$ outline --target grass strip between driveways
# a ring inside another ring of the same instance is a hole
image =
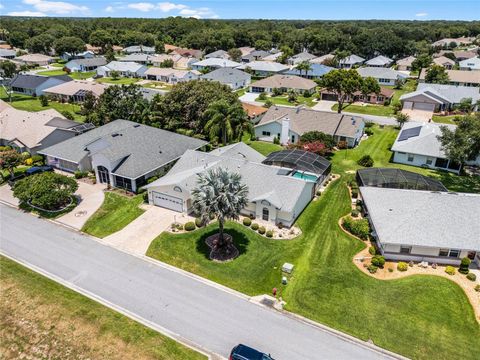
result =
[[[0,274],[1,286],[0,309],[0,351],[5,359],[19,359],[23,358],[40,359],[139,359],[143,360],[152,359],[176,360],[191,359],[206,359],[206,357],[153,330],[146,327],[94,301],[32,271],[10,260],[0,256]]]
[[[129,197],[110,192],[106,192],[104,201],[100,208],[89,218],[82,229],[82,231],[99,238],[103,238],[122,229],[138,217],[143,214],[144,210],[138,207],[143,203],[143,195],[137,195],[133,197]]]
[[[295,240],[273,240],[262,237],[240,224],[228,223],[225,230],[232,235],[241,255],[232,262],[220,263],[209,261],[204,238],[216,230],[215,224],[193,232],[178,235],[163,233],[152,242],[147,255],[250,295],[269,293],[276,286],[287,303],[287,309],[365,340],[370,339],[377,345],[415,359],[476,359],[480,350],[480,327],[475,318],[472,307],[463,291],[459,286],[445,278],[419,275],[396,280],[384,281],[374,279],[362,273],[352,262],[352,257],[366,245],[362,242],[347,235],[339,228],[338,219],[351,211],[346,181],[355,175],[351,172],[359,167],[355,162],[366,153],[370,154],[375,161],[375,166],[397,167],[438,178],[451,190],[480,192],[480,180],[437,171],[390,163],[391,155],[390,148],[399,130],[391,128],[380,129],[374,126],[374,135],[354,149],[338,151],[332,158],[333,172],[341,175],[340,179],[332,183],[320,198],[309,205],[299,218],[298,223],[304,234]],[[284,262],[291,262],[296,266],[287,286],[281,286],[281,267]]]

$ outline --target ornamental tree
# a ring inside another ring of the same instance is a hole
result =
[[[337,70],[333,70],[324,75],[319,82],[321,87],[329,92],[334,93],[337,97],[338,109],[338,113],[342,112],[344,104],[348,99],[352,98],[355,92],[362,90],[362,86],[364,82],[362,78],[357,71],[352,69],[350,70],[339,69]]]

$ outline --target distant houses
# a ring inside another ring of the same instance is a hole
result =
[[[409,77],[403,73],[389,68],[377,67],[362,67],[357,69],[357,73],[358,72],[362,78],[371,77],[376,79],[380,85],[394,86],[397,80],[405,80]]]
[[[244,71],[249,72],[254,75],[260,77],[265,77],[287,71],[291,68],[290,67],[276,62],[262,61],[254,61],[243,64],[237,68]]]
[[[73,79],[67,75],[53,76],[48,77],[46,76],[30,74],[23,74],[19,73],[10,81],[9,85],[12,91],[14,92],[32,96],[39,96],[43,94],[45,90],[51,87],[73,81]]]
[[[353,54],[344,58],[339,61],[339,67],[345,69],[350,69],[356,66],[362,65],[365,61],[365,59],[357,55]]]
[[[480,70],[480,57],[477,56],[472,58],[460,61],[459,64],[460,70],[476,70],[476,71]]]
[[[373,67],[390,67],[394,62],[394,60],[382,55],[380,55],[366,61],[365,64],[366,66]]]
[[[441,56],[433,58],[433,62],[435,65],[439,65],[444,67],[446,69],[453,69],[453,68],[455,65],[455,61],[451,59],[444,56]]]
[[[250,85],[250,92],[257,93],[273,93],[275,88],[285,93],[286,91],[293,90],[301,94],[313,94],[315,91],[317,85],[314,81],[297,76],[291,75],[278,74],[256,81]]]
[[[44,94],[45,94],[58,101],[63,102],[83,102],[87,94],[90,93],[97,97],[103,94],[108,85],[93,82],[89,81],[83,81],[75,80],[57,85],[44,90]]]
[[[400,59],[396,62],[398,71],[411,71],[413,62],[416,60],[416,57],[412,56],[408,56],[408,57],[401,59]]]
[[[293,75],[303,77],[309,79],[318,79],[322,77],[324,75],[333,70],[335,69],[333,68],[322,64],[314,63],[310,65],[310,70],[306,71],[305,70],[301,70],[295,67],[289,70],[284,72],[285,74],[289,75]]]
[[[103,57],[94,57],[90,58],[85,58],[75,59],[71,60],[65,64],[65,68],[69,69],[72,72],[88,72],[95,71],[99,67],[107,64],[107,60]]]
[[[160,68],[150,67],[142,74],[146,79],[164,82],[170,84],[176,84],[180,82],[195,80],[199,78],[200,73],[195,70],[180,70],[169,68]]]
[[[307,52],[301,52],[287,59],[287,64],[293,66],[297,65],[302,62],[307,62],[315,58],[316,58],[316,56]]]
[[[153,54],[155,53],[155,49],[156,48],[147,46],[139,45],[132,45],[134,46],[129,46],[123,49],[123,52],[128,55],[131,54],[137,53],[148,54]]]
[[[480,71],[451,70],[446,70],[447,74],[449,78],[449,85],[465,86],[480,87]],[[427,69],[422,69],[421,74],[420,72],[419,82],[425,82],[425,78]]]
[[[208,58],[203,60],[195,62],[191,66],[193,70],[197,70],[199,71],[211,69],[226,68],[235,68],[241,65],[240,63],[226,59],[222,58]]]
[[[45,66],[49,64],[54,62],[54,58],[46,55],[40,54],[24,54],[26,55],[19,56],[14,59],[17,60],[26,65],[31,66],[36,65],[41,66]]]
[[[225,68],[220,68],[203,75],[201,75],[201,79],[212,81],[217,81],[223,84],[228,86],[232,89],[235,90],[247,87],[251,84],[251,75],[243,71],[236,69],[223,67]]]
[[[110,77],[115,70],[121,77],[142,77],[147,70],[149,68],[145,65],[139,64],[135,62],[129,62],[113,61],[105,65],[97,68],[96,72],[98,76]]]

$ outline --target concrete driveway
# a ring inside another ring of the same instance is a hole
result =
[[[260,94],[258,93],[246,92],[245,94],[239,97],[239,99],[240,101],[257,105],[263,105],[263,103],[261,102],[256,101],[256,100]]]
[[[57,221],[78,230],[80,230],[91,215],[92,216],[100,207],[104,200],[104,192],[105,186],[102,184],[90,184],[80,181],[78,183],[79,187],[75,194],[79,199],[79,203],[75,209],[68,213],[58,218]]]
[[[186,214],[179,213],[172,210],[151,205],[143,205],[142,207],[147,210],[140,216],[121,230],[104,238],[102,241],[119,249],[140,255],[144,255],[150,244],[157,236],[168,228],[174,222],[184,223],[194,219]]]
[[[403,109],[402,111],[403,113],[408,115],[410,121],[426,122],[430,122],[433,116],[433,112],[432,111],[416,109]]]
[[[321,111],[332,112],[332,107],[338,102],[334,101],[320,100],[317,104],[312,107],[312,109],[319,111]]]

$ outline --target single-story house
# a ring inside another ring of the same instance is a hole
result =
[[[416,59],[416,57],[412,56],[408,56],[408,57],[401,59],[400,59],[396,62],[398,71],[411,71],[412,69],[412,64]]]
[[[85,47],[86,51],[90,51],[94,53],[94,54],[98,54],[102,49],[102,48],[98,46],[94,46],[90,44],[86,44]],[[113,50],[116,51],[118,51],[114,49],[119,47],[114,45],[113,45]]]
[[[95,53],[92,51],[87,50],[81,53],[73,54],[66,52],[62,54],[61,58],[66,61],[68,61],[72,59],[86,59],[95,57]]]
[[[198,61],[198,59],[191,57],[186,57],[176,54],[162,54],[152,57],[150,60],[153,66],[157,67],[161,67],[163,62],[167,60],[173,60],[173,68],[183,70],[190,69],[192,64]]]
[[[456,70],[446,70],[449,78],[449,84],[452,85],[472,87],[480,87],[480,71]],[[425,82],[425,78],[427,69],[422,69],[421,74],[420,72],[419,82]]]
[[[302,62],[307,62],[317,57],[314,55],[304,51],[305,52],[298,53],[287,59],[287,64],[291,66],[297,65]]]
[[[145,71],[143,75],[145,79],[160,81],[171,84],[175,84],[186,81],[195,80],[199,79],[200,73],[195,70],[179,70],[171,68],[162,68],[150,67]]]
[[[439,40],[432,43],[432,46],[437,47],[441,47],[448,46],[454,42],[456,46],[465,45],[472,43],[475,39],[475,37],[460,37],[458,38],[444,38]]]
[[[95,71],[99,67],[108,63],[104,57],[94,57],[92,58],[83,58],[75,59],[71,60],[65,64],[65,67],[69,69],[72,72],[84,72]]]
[[[16,51],[12,49],[0,49],[0,57],[7,59],[12,59],[16,57]]]
[[[285,74],[290,75],[294,75],[302,77],[309,79],[318,79],[320,78],[327,73],[333,70],[334,70],[334,68],[321,64],[315,63],[311,63],[310,66],[311,70],[306,71],[304,70],[300,70],[296,68],[295,67],[285,72]]]
[[[243,71],[233,68],[220,68],[200,76],[200,78],[205,80],[212,81],[217,81],[228,86],[234,90],[244,88],[250,85],[251,81],[251,75]]]
[[[353,54],[339,61],[339,67],[342,68],[350,69],[356,66],[362,65],[364,63],[365,59],[357,55]]]
[[[101,83],[97,83],[90,81],[85,81],[76,80],[72,81],[44,89],[44,94],[50,96],[55,99],[62,102],[83,102],[87,93],[92,93],[96,97],[98,97],[103,94],[103,93],[108,86],[109,85]]]
[[[349,97],[345,100],[348,102],[363,102],[372,104],[383,105],[388,101],[391,100],[395,92],[394,90],[381,85],[379,94],[373,93],[369,94],[366,96],[360,91],[355,92],[353,97]],[[337,95],[324,89],[323,88],[320,92],[321,99],[329,101],[337,101],[338,99]]]
[[[480,212],[480,194],[454,193],[417,190],[370,187],[360,187],[360,192],[366,213],[379,249],[382,255],[388,260],[409,261],[459,265],[463,257],[468,257],[480,267],[480,222],[477,217]]]
[[[319,131],[334,137],[335,141],[340,142],[346,142],[349,147],[355,147],[360,141],[363,134],[365,123],[362,117],[314,110],[309,108],[301,107],[293,108],[295,107],[277,106],[275,105],[270,107],[259,122],[254,128],[255,136],[264,141],[273,142],[275,138],[278,138],[282,144],[297,143],[303,134],[310,131]]]
[[[478,47],[477,49],[467,50],[457,50],[453,51],[453,54],[457,62],[464,60],[465,60],[478,56],[478,51],[477,53]]]
[[[449,160],[442,149],[441,144],[437,137],[441,135],[441,127],[445,126],[453,130],[455,129],[455,125],[438,124],[431,122],[430,123],[410,121],[404,124],[391,149],[394,154],[393,162],[410,165],[444,170],[456,173],[460,171],[462,165]],[[480,155],[475,161],[471,162],[472,165],[480,165]]]
[[[155,56],[151,55],[142,53],[133,53],[117,59],[119,60],[117,61],[126,62],[135,62],[141,64],[147,65],[152,63],[152,59]]]
[[[326,62],[333,60],[335,57],[335,55],[331,54],[326,54],[321,56],[320,56],[310,60],[309,62],[312,64],[323,64]]]
[[[279,51],[261,58],[261,61],[269,61],[276,62],[283,54],[283,52]]]
[[[453,68],[455,65],[455,61],[451,59],[444,56],[440,56],[440,57],[433,58],[433,62],[434,64],[442,66],[446,69],[453,69]]]
[[[139,64],[134,62],[113,61],[105,65],[98,67],[96,71],[97,75],[107,77],[111,76],[111,72],[115,71],[119,73],[121,77],[142,77],[147,70],[149,68],[145,65]]]
[[[253,124],[257,124],[268,110],[268,108],[267,108],[249,103],[243,102],[242,101],[242,105],[243,109],[246,113],[249,119]]]
[[[146,184],[146,180],[152,176],[164,174],[185,151],[198,149],[206,145],[205,141],[156,128],[124,120],[117,120],[45,149],[39,152],[47,157],[47,163],[52,166],[65,171],[72,172],[79,170],[84,171],[94,170],[98,182],[135,192],[142,186]]]
[[[155,49],[156,48],[147,46],[139,45],[135,45],[133,46],[129,46],[123,49],[123,52],[126,54],[142,53],[145,54],[153,54],[155,53]]]
[[[263,60],[263,58],[272,54],[272,53],[267,51],[261,50],[255,50],[255,49],[248,54],[242,55],[241,59],[242,63],[249,63],[251,62]]]
[[[9,85],[12,91],[14,92],[32,96],[39,96],[43,94],[45,89],[68,82],[74,81],[73,79],[67,75],[51,76],[50,77],[46,76],[31,74],[22,74],[20,73],[15,75],[13,79],[10,81]]]
[[[282,73],[290,69],[288,66],[276,62],[268,61],[251,61],[240,66],[236,68],[244,71],[251,73],[256,76],[261,77],[266,77],[275,74]]]
[[[256,50],[255,49],[254,47],[250,47],[244,46],[246,47],[239,47],[238,49],[242,54],[242,56],[252,53],[252,52]]]
[[[457,86],[453,85],[437,84],[419,83],[416,91],[402,95],[399,99],[403,105],[403,109],[415,109],[426,110],[436,112],[450,110],[456,105],[461,103],[463,99],[471,98],[474,105],[480,98],[480,92],[478,88],[474,87]]]
[[[34,65],[45,66],[53,62],[54,62],[54,58],[46,55],[40,54],[27,54],[14,58],[17,60],[22,62],[23,64],[28,65]]]
[[[215,58],[230,59],[230,56],[227,51],[223,50],[218,50],[216,51],[215,51],[206,55],[205,54],[205,59],[211,58]]]
[[[199,61],[196,62],[191,65],[192,69],[200,71],[206,69],[211,69],[226,68],[224,67],[231,68],[235,68],[241,65],[240,63],[226,59],[222,58],[209,58]]]
[[[407,75],[399,71],[394,70],[389,68],[375,67],[363,67],[357,69],[357,73],[358,72],[362,78],[371,77],[376,79],[380,85],[387,85],[391,86],[395,85],[396,80],[399,79],[404,80],[408,78]]]
[[[168,173],[168,174],[146,186],[150,204],[189,214],[192,210],[192,190],[197,187],[197,175],[211,169],[222,168],[240,175],[242,181],[248,188],[248,203],[241,212],[244,216],[249,216],[285,226],[290,227],[313,198],[319,179],[324,179],[325,173],[330,171],[330,165],[328,161],[313,153],[309,153],[305,155],[314,158],[304,168],[300,159],[306,152],[301,151],[298,155],[292,154],[285,167],[268,165],[261,162],[267,159],[262,155],[243,143],[238,143],[217,149],[209,153],[190,150],[186,151]]]
[[[203,55],[203,53],[201,50],[195,49],[190,49],[177,47],[177,48],[172,51],[171,54],[176,54],[180,55],[184,57],[192,57],[197,59],[201,59]]]
[[[480,57],[478,56],[472,58],[460,61],[459,64],[460,70],[480,70]]]
[[[382,55],[380,55],[366,61],[365,64],[366,66],[373,67],[389,67],[393,64],[394,60]]]
[[[10,146],[16,149],[20,152],[28,151],[32,155],[43,149],[56,144],[73,137],[92,127],[91,124],[80,124],[71,120],[65,119],[60,113],[53,109],[50,109],[37,112],[33,112],[18,110],[0,100],[0,145],[5,146]]]
[[[272,93],[274,89],[279,89],[285,92],[290,90],[294,90],[302,94],[310,94],[314,93],[317,85],[313,80],[303,78],[298,76],[292,75],[277,74],[257,81],[251,84],[249,90],[250,92],[259,93],[265,92],[266,93]]]

